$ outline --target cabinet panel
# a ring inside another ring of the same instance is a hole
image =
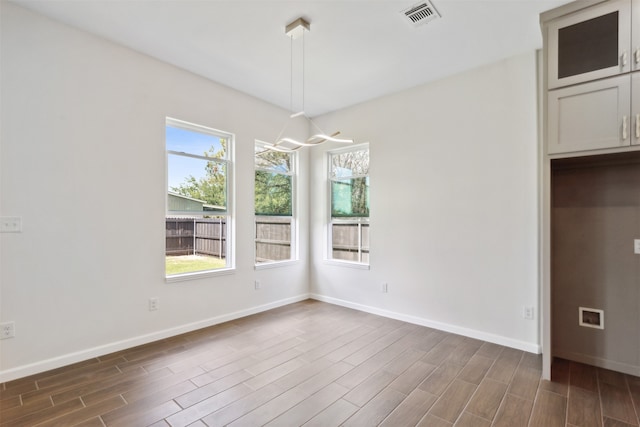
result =
[[[631,49],[633,54],[632,61],[632,70],[640,70],[640,0],[632,0],[632,40]]]
[[[640,72],[632,73],[632,81],[631,85],[632,91],[632,116],[631,145],[640,145]]]
[[[632,59],[630,52],[631,28],[631,0],[615,0],[559,18],[549,23],[548,30],[548,88],[555,88],[611,76],[630,71]]]
[[[630,145],[631,129],[630,111],[631,77],[629,74],[621,76],[556,90],[548,92],[548,153],[550,154],[619,147]]]

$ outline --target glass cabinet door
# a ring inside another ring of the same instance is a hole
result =
[[[633,59],[630,51],[631,37],[631,0],[617,0],[579,11],[551,22],[548,27],[548,67],[548,80],[549,88],[555,88],[610,76],[630,71]]]

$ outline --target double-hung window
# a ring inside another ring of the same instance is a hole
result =
[[[260,142],[255,143],[255,183],[254,187],[255,215],[255,265],[261,265],[294,260],[296,259],[295,236],[295,170],[296,153],[281,152],[268,149],[266,145]]]
[[[368,265],[369,261],[369,148],[367,144],[329,152],[329,181],[330,203],[329,246],[328,259],[351,262]]]
[[[167,197],[165,263],[167,278],[178,278],[211,271],[229,269],[233,267],[231,233],[231,189],[233,135],[206,127],[168,118],[166,122],[165,132],[167,156]]]

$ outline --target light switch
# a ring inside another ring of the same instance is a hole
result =
[[[21,217],[0,217],[0,232],[5,233],[21,233],[22,229]]]
[[[640,239],[635,239],[634,242],[634,253],[636,254],[640,254]]]

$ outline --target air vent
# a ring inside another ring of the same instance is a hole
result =
[[[440,17],[439,13],[437,11],[431,3],[427,1],[424,1],[413,6],[407,9],[402,12],[413,26],[418,26],[424,24]]]

